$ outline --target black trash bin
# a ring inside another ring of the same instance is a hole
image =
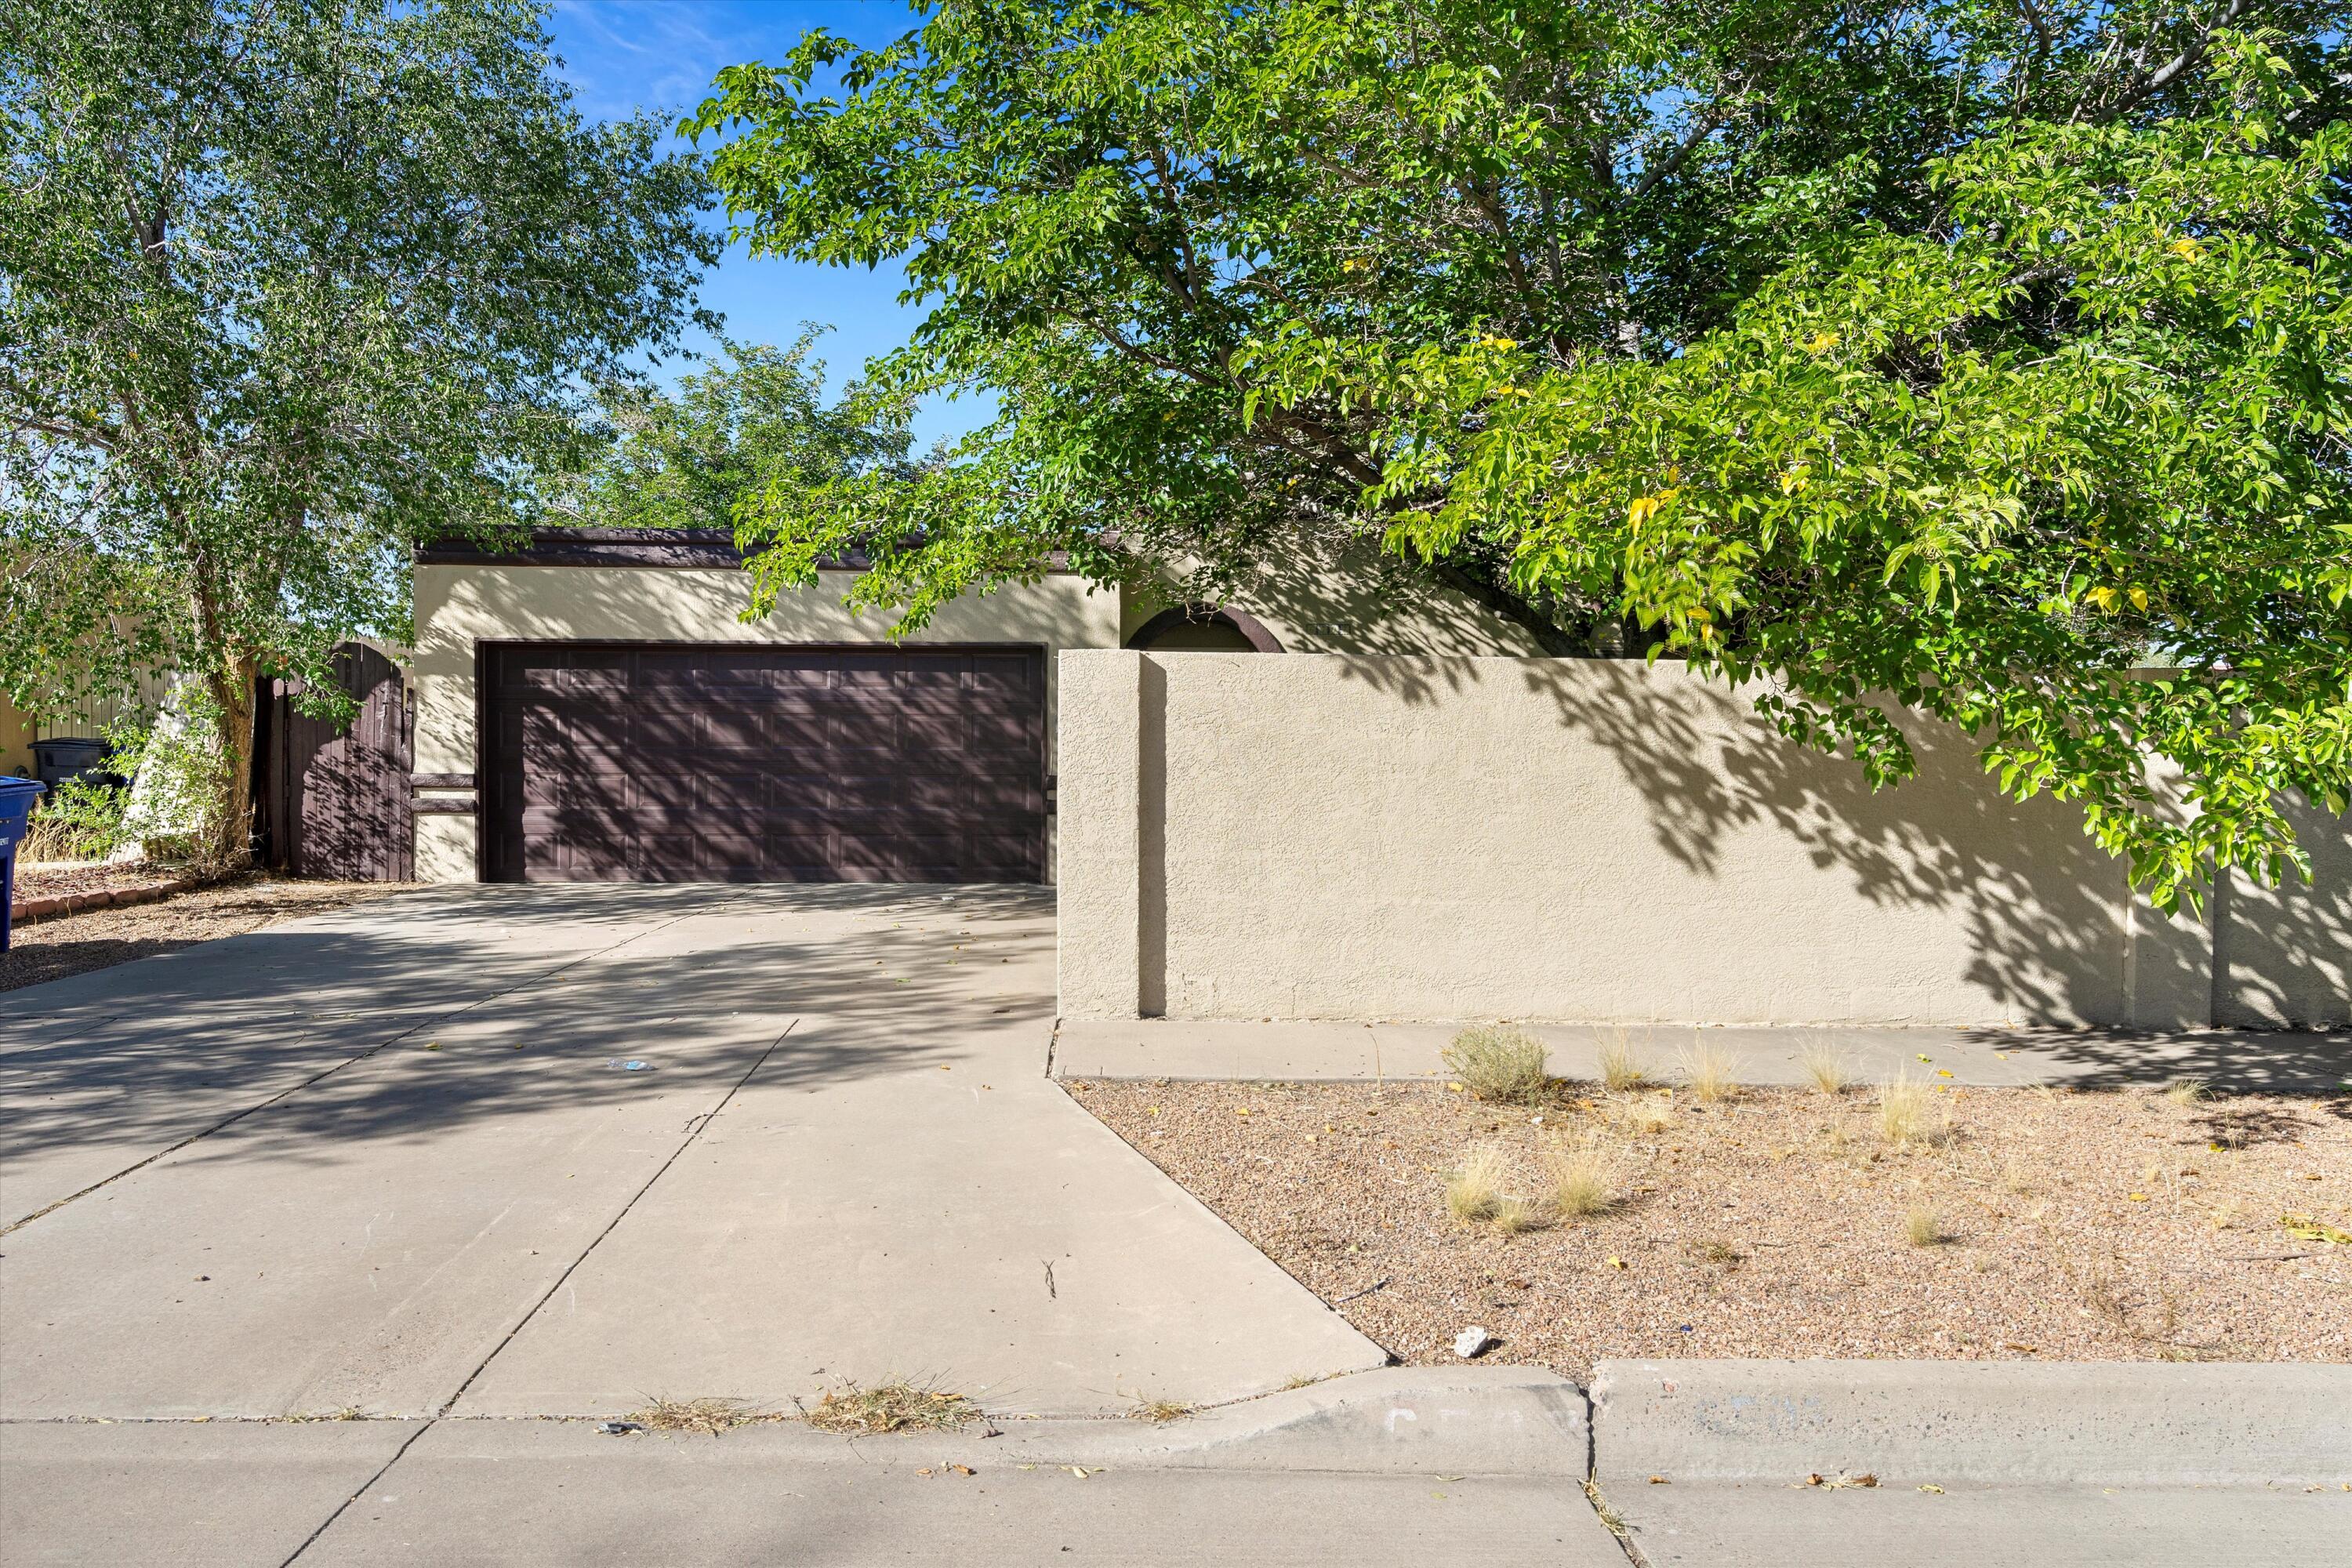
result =
[[[105,773],[110,746],[104,739],[79,738],[58,738],[34,742],[36,776],[51,790],[63,782]]]

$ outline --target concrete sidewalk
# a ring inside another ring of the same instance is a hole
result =
[[[2084,1089],[2158,1085],[2193,1076],[2230,1092],[2331,1093],[2352,1084],[2352,1034],[2210,1030],[2178,1034],[2057,1029],[1761,1027],[1539,1024],[1524,1026],[1549,1047],[1549,1069],[1558,1078],[1596,1081],[1602,1048],[1622,1043],[1653,1082],[1675,1083],[1691,1054],[1702,1049],[1729,1053],[1738,1081],[1761,1086],[1804,1084],[1808,1052],[1828,1051],[1859,1081],[1882,1081],[1902,1071],[1977,1087],[2068,1084]],[[1063,1079],[1287,1081],[1411,1081],[1445,1079],[1442,1052],[1461,1024],[1065,1019],[1055,1031],[1054,1074]]]
[[[1105,1563],[1129,1564],[1558,1564],[1564,1568],[1621,1568],[1625,1555],[1583,1500],[1580,1479],[1587,1445],[1581,1394],[1549,1374],[1475,1368],[1459,1373],[1386,1373],[1349,1378],[1159,1427],[1128,1421],[1005,1423],[999,1436],[965,1433],[846,1440],[793,1426],[753,1426],[714,1437],[602,1435],[589,1423],[493,1419],[307,1424],[0,1425],[0,1532],[12,1563],[206,1563],[249,1564],[793,1564]]]
[[[1649,1361],[1601,1363],[1591,1390],[1597,1483],[1650,1568],[1882,1568],[1888,1563],[1960,1563],[2020,1568],[2097,1564],[2189,1568],[2221,1563],[2298,1567],[2344,1559],[2352,1536],[2352,1366],[2145,1363]]]

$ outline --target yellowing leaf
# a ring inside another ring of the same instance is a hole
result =
[[[1825,331],[1817,331],[1802,345],[1805,353],[1817,356],[1835,347],[1841,340],[1838,334]]]
[[[2282,1215],[2280,1222],[2289,1235],[2298,1239],[2338,1245],[2352,1245],[2352,1232],[2326,1224],[2312,1216],[2294,1215]]]

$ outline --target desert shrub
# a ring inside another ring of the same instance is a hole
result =
[[[1539,1101],[1548,1085],[1547,1050],[1541,1042],[1509,1026],[1476,1026],[1460,1031],[1444,1051],[1444,1060],[1449,1071],[1478,1100],[1498,1103],[1527,1104]]]
[[[126,786],[88,779],[64,780],[38,799],[20,853],[26,860],[101,860],[110,857],[123,841],[123,824],[129,792]]]

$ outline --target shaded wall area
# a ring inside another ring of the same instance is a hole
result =
[[[2335,1023],[2348,1013],[2344,954],[2352,942],[2352,853],[2344,822],[2311,821],[2317,884],[2273,893],[2233,887],[2204,920],[2169,921],[2130,895],[2121,868],[2084,837],[2074,807],[2000,797],[1958,732],[1913,722],[1921,775],[1898,789],[1873,795],[1855,766],[1782,741],[1735,694],[1675,664],[1500,658],[1292,657],[1082,650],[1062,655],[1061,1009],[1067,1017],[1397,1018],[1843,1025],[2085,1024],[2169,1027],[2221,1022]]]

